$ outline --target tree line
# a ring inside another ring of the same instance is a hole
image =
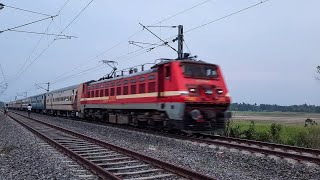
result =
[[[275,104],[271,105],[272,104],[262,104],[258,105],[255,103],[256,104],[240,103],[232,103],[230,107],[230,110],[233,111],[245,111],[264,112],[276,112],[274,111],[283,112],[299,112],[316,113],[320,113],[320,106],[310,105],[305,104],[299,105],[297,105],[283,106]]]

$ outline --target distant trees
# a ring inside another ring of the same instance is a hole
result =
[[[320,106],[310,105],[304,104],[300,105],[282,106],[274,104],[273,105],[269,104],[262,104],[258,105],[255,103],[256,104],[238,103],[232,103],[230,109],[232,111],[245,111],[264,112],[273,112],[277,111],[284,112],[303,112],[316,113],[320,113]]]

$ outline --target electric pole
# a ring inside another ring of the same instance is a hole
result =
[[[184,26],[180,25],[178,27],[178,38],[177,36],[178,42],[178,59],[182,59],[183,57],[183,40],[184,42],[183,35],[183,27]]]

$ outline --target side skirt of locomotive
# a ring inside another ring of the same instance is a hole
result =
[[[201,132],[207,133],[222,134],[225,128],[225,124],[227,117],[225,112],[226,108],[224,107],[217,108],[197,106],[191,106],[184,103],[148,103],[144,104],[90,104],[82,105],[80,115],[87,119],[103,121],[116,124],[127,124],[142,127],[149,127],[159,129],[176,130],[190,133]],[[195,109],[199,109],[201,113],[201,118],[197,119],[192,118],[190,112]]]

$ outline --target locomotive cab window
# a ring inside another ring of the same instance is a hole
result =
[[[218,77],[217,68],[215,65],[205,64],[199,64],[187,63],[183,63],[182,66],[184,75],[187,77],[194,78],[206,79],[210,79],[217,78]]]

